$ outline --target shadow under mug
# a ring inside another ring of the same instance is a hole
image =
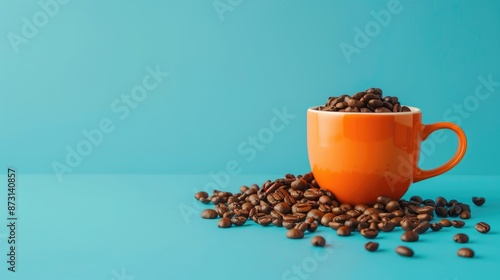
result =
[[[466,136],[460,127],[450,122],[441,122],[428,125],[422,124],[422,110],[410,106],[411,112],[385,113],[363,113],[318,111],[313,108],[307,110],[307,143],[310,166],[316,181],[320,187],[330,190],[340,202],[353,204],[374,204],[378,196],[387,196],[394,200],[398,200],[405,194],[412,183],[442,174],[457,165],[465,154],[467,146]],[[441,166],[430,170],[423,170],[418,167],[418,163],[420,155],[420,143],[426,139],[430,134],[439,129],[450,129],[458,135],[458,149],[451,159]]]

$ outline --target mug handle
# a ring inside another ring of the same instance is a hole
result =
[[[436,176],[441,174],[449,170],[459,163],[465,154],[467,146],[467,140],[465,134],[461,128],[457,125],[449,122],[441,122],[428,125],[422,125],[421,139],[424,140],[433,132],[440,129],[449,129],[456,133],[458,137],[458,146],[456,151],[453,157],[444,164],[436,168],[429,170],[422,170],[417,165],[416,172],[414,178],[414,182],[416,182]]]

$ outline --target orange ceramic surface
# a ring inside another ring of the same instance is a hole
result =
[[[316,180],[321,187],[332,191],[340,202],[355,204],[373,204],[378,196],[383,195],[388,196],[395,200],[400,199],[406,192],[412,183],[444,173],[456,165],[464,156],[467,144],[464,132],[455,124],[444,122],[428,125],[421,124],[422,114],[418,108],[411,107],[411,112],[389,113],[351,113],[319,111],[310,108],[307,112],[307,140],[309,160],[312,171]],[[418,166],[420,151],[420,143],[437,129],[452,129],[459,137],[458,148],[454,156],[442,166],[431,170],[421,170]]]

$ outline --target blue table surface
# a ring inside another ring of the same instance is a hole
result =
[[[380,245],[379,251],[371,253],[364,249],[365,239],[357,233],[349,237],[338,237],[332,229],[323,227],[299,240],[285,238],[285,229],[272,226],[263,227],[250,221],[244,226],[221,229],[216,227],[217,220],[204,220],[200,218],[200,211],[211,206],[196,202],[192,195],[212,180],[208,175],[68,175],[61,184],[54,175],[18,175],[17,198],[17,246],[16,273],[7,271],[7,209],[0,210],[0,279],[114,279],[118,280],[167,279],[361,279],[371,278],[376,279],[464,279],[495,278],[500,264],[500,177],[441,176],[415,184],[405,196],[419,195],[426,199],[441,196],[471,204],[472,216],[463,229],[445,228],[438,232],[426,232],[417,243],[403,244],[399,238],[403,231],[399,228],[389,233],[380,233],[376,240]],[[240,186],[263,182],[267,179],[279,178],[282,174],[234,175],[225,190],[236,192]],[[394,248],[399,245],[407,245],[416,251],[414,258],[405,258],[395,254]],[[310,238],[316,234],[327,238],[328,248],[311,247]],[[461,247],[470,247],[477,253],[473,259],[459,258],[455,252]],[[460,232],[468,234],[471,241],[465,245],[452,242],[453,235]],[[492,229],[488,234],[479,234],[473,226],[480,221],[488,222]],[[471,196],[484,196],[488,201],[481,207],[473,206]],[[7,190],[0,192],[0,207],[5,208]]]

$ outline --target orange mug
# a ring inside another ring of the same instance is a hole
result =
[[[422,113],[420,109],[410,106],[411,112],[383,113],[365,113],[320,111],[313,108],[307,110],[307,142],[309,161],[315,179],[320,187],[330,190],[340,202],[354,204],[374,204],[378,196],[387,196],[397,201],[405,194],[412,183],[439,175],[449,170],[459,163],[465,153],[467,145],[466,137],[462,129],[453,123],[443,122],[427,125],[422,124]],[[458,135],[458,147],[456,152],[450,160],[441,166],[431,170],[423,170],[418,167],[420,152],[420,143],[427,138],[430,134],[439,129],[450,129]]]

